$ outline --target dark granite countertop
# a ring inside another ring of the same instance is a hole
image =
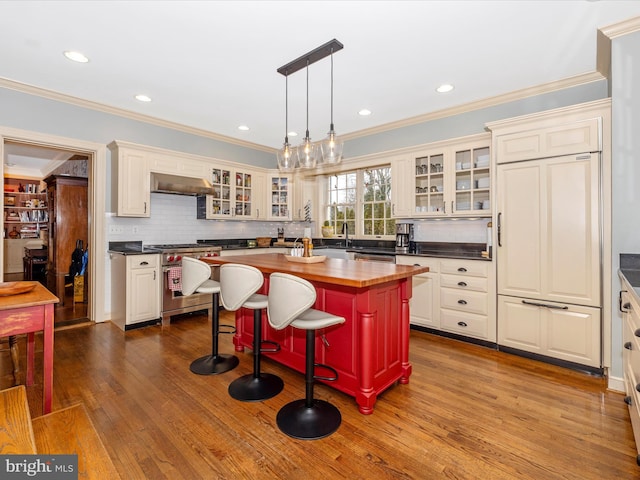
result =
[[[160,250],[155,249],[148,247],[143,246],[142,241],[124,241],[122,242],[109,242],[109,247],[108,252],[113,253],[125,255],[159,254],[161,253]]]
[[[620,264],[619,275],[624,283],[625,281],[630,288],[630,292],[635,293],[637,301],[640,303],[640,254],[620,254]]]

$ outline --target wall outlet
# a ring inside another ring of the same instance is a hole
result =
[[[121,226],[111,225],[109,229],[109,233],[114,234],[123,234],[124,232],[124,228]]]
[[[139,231],[139,230],[138,226],[133,226],[132,228],[132,232],[133,234],[137,234]]]

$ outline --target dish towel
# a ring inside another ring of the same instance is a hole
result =
[[[182,291],[182,284],[181,280],[182,272],[182,268],[178,266],[179,267],[170,267],[168,271],[168,286],[171,291]]]

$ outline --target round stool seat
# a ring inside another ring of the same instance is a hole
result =
[[[250,298],[243,303],[242,307],[253,310],[259,310],[266,309],[268,305],[268,298],[266,295],[258,294],[253,294]]]
[[[210,279],[206,281],[195,289],[197,293],[208,294],[220,293],[220,283]]]

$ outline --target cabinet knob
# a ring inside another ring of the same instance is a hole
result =
[[[636,387],[635,387],[638,392],[640,392],[640,384],[636,384]]]
[[[624,344],[624,348],[628,350],[632,350],[632,344],[631,342],[627,342]]]
[[[636,329],[634,333],[634,334],[636,337],[640,337],[640,329]]]
[[[466,323],[462,321],[458,322],[457,324],[462,327],[466,327],[468,326],[467,323]]]
[[[463,267],[459,267],[461,268],[458,268],[458,272],[467,272],[467,269]]]
[[[623,303],[622,308],[625,310],[630,310],[632,309],[631,306],[630,302],[628,302],[624,304]]]
[[[630,396],[625,396],[624,398],[624,402],[628,405],[632,405],[632,397]]]
[[[467,305],[467,301],[462,299],[461,299],[456,303],[463,305]]]
[[[459,281],[457,285],[461,287],[466,287],[467,285],[467,283],[462,281],[460,283]]]

